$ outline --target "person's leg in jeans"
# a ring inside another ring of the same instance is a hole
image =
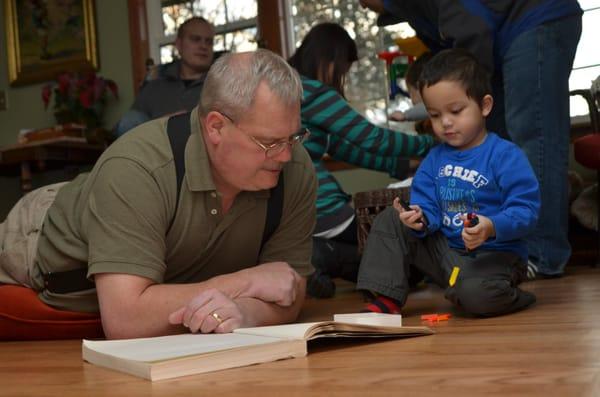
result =
[[[530,260],[537,266],[538,274],[549,276],[560,276],[571,254],[568,238],[568,158],[570,125],[568,80],[581,30],[581,18],[577,16],[545,24],[522,34],[513,41],[503,59],[503,67],[506,121],[507,130],[512,140],[524,150],[539,181],[542,200],[541,212],[536,230],[528,240]]]

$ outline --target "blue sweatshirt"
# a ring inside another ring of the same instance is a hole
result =
[[[460,151],[446,144],[442,144],[432,149],[420,166],[414,178],[411,193],[411,203],[419,205],[426,215],[428,222],[428,234],[440,230],[447,238],[451,248],[465,249],[461,234],[464,225],[459,215],[472,212],[491,218],[497,234],[482,245],[480,249],[514,252],[526,260],[528,255],[526,245],[523,238],[533,231],[537,221],[540,207],[540,194],[537,180],[525,155],[516,145],[499,137],[495,134],[489,132],[484,142],[477,147]]]

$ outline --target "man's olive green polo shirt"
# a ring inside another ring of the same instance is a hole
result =
[[[270,261],[286,261],[304,277],[311,273],[311,237],[315,221],[316,176],[310,158],[301,144],[294,148],[291,161],[284,166],[284,200],[280,225],[259,253],[264,228],[269,191],[241,192],[226,215],[221,214],[220,200],[211,176],[209,161],[195,108],[191,117],[191,135],[185,149],[185,174],[178,208],[176,204],[177,191],[174,161],[166,130],[166,117],[139,126],[112,144],[102,155],[90,173],[81,175],[61,189],[46,216],[38,246],[36,286],[43,301],[57,308],[88,312],[99,311],[95,290],[66,294],[55,294],[44,291],[41,274],[51,271],[62,271],[88,266],[88,278],[98,273],[124,273],[142,276],[159,283],[187,283],[198,282]],[[172,226],[166,233],[176,211]]]

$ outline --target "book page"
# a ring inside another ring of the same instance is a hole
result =
[[[423,326],[385,326],[355,323],[333,322],[321,322],[318,327],[313,327],[308,333],[306,337],[309,340],[316,337],[361,337],[384,336],[419,335],[432,334],[433,332],[430,328]]]
[[[376,336],[408,335],[415,334],[429,334],[433,332],[427,327],[403,327],[401,324],[401,316],[391,315],[387,316],[365,315],[355,313],[338,316],[342,321],[328,321],[291,324],[271,326],[248,328],[241,328],[233,331],[233,333],[258,335],[286,339],[300,339],[309,340],[317,337],[325,337],[329,336],[346,337],[361,336],[365,337]]]
[[[239,334],[186,334],[158,337],[120,340],[98,341],[84,340],[83,344],[92,350],[127,360],[131,360],[147,362],[152,362],[195,355],[256,345],[280,342],[280,339],[266,336]]]
[[[393,314],[369,312],[359,312],[361,313],[356,313],[334,314],[334,321],[337,322],[349,323],[366,325],[400,327],[402,326],[402,316],[399,314]]]
[[[247,334],[289,339],[306,339],[313,328],[323,324],[323,322],[313,322],[309,323],[302,323],[268,326],[248,328],[240,328],[233,331],[234,333],[241,334]]]

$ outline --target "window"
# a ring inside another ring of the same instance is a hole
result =
[[[395,108],[397,104],[387,104],[388,84],[386,78],[385,63],[377,57],[377,53],[388,47],[394,45],[390,36],[398,36],[407,37],[415,34],[408,24],[404,23],[384,28],[376,27],[377,14],[362,8],[357,0],[329,0],[320,2],[297,0],[291,0],[291,6],[294,48],[298,47],[312,26],[320,22],[336,22],[345,28],[357,44],[359,60],[353,65],[347,77],[345,91],[346,96],[353,106],[373,122],[382,123],[386,121],[385,108]],[[398,96],[397,101],[404,101],[402,97]]]
[[[376,58],[376,53],[393,44],[390,37],[408,37],[415,34],[407,23],[383,28],[375,26],[376,14],[361,8],[356,0],[330,0],[318,2],[298,0],[291,0],[295,41],[296,47],[312,25],[320,21],[334,21],[345,27],[356,41],[359,51],[359,60],[349,74],[346,91],[349,100],[373,121],[380,122],[386,119],[384,113],[387,82],[381,78],[385,75],[383,62]],[[600,35],[600,0],[578,0],[584,11],[582,33],[569,83],[570,89],[589,88],[593,80],[600,75],[600,52],[596,43]],[[586,101],[580,97],[571,97],[571,116],[587,115],[589,110]],[[395,103],[391,107],[403,106],[401,103]],[[397,100],[402,103],[402,97]]]
[[[584,9],[582,34],[578,46],[573,68],[569,82],[570,89],[589,89],[593,80],[600,76],[600,52],[598,48],[597,40],[600,35],[600,0],[579,0],[580,6]],[[571,97],[571,116],[587,115],[589,112],[588,105],[582,97]]]
[[[150,37],[150,55],[157,63],[168,63],[178,56],[174,44],[178,27],[186,20],[193,16],[202,16],[214,25],[216,30],[214,51],[251,51],[257,48],[255,37],[257,33],[257,9],[256,0],[196,0],[192,1],[164,0],[151,0],[152,4],[148,4],[148,13]]]

